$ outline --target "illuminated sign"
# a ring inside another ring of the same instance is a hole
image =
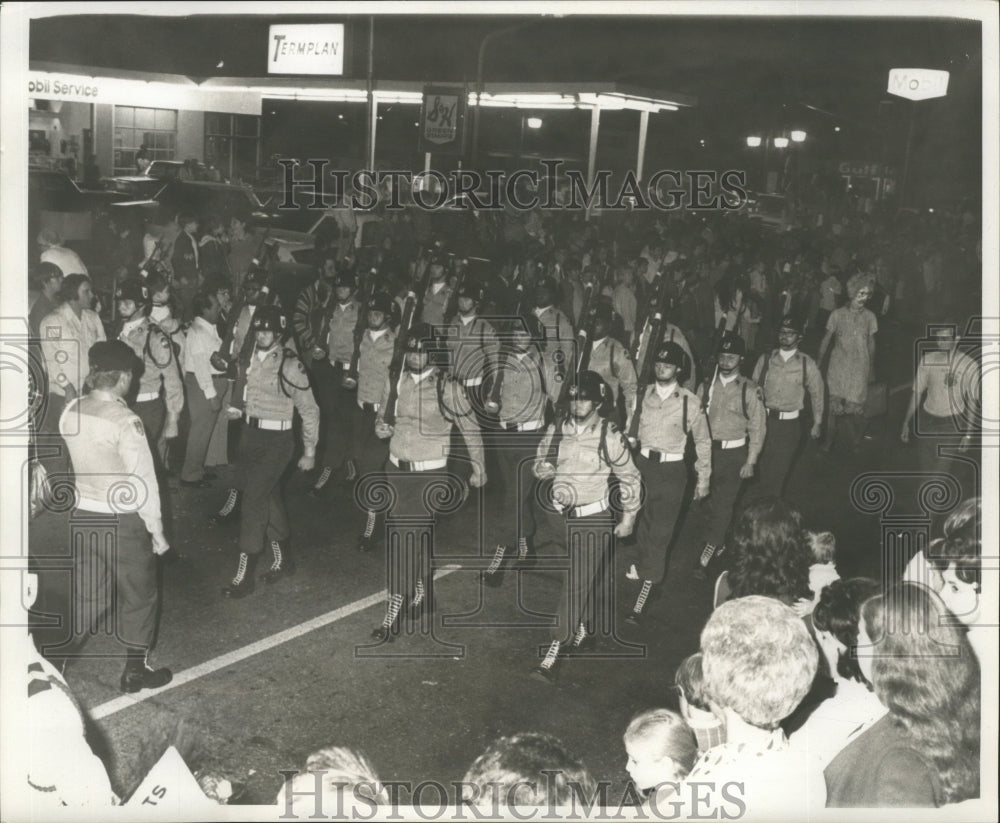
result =
[[[887,91],[891,94],[915,101],[936,98],[946,96],[949,79],[949,72],[936,70],[909,68],[899,68],[890,70]]]
[[[295,25],[271,25],[269,29],[268,50],[268,74],[344,75],[345,24],[299,24]]]
[[[463,87],[436,87],[426,86],[424,90],[420,122],[419,147],[421,151],[435,153],[462,154],[464,146],[464,131],[467,94]]]

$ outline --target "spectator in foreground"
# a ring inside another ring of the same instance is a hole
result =
[[[818,652],[806,626],[793,609],[770,597],[746,596],[720,605],[710,617],[701,635],[704,678],[714,713],[723,720],[727,742],[712,748],[699,758],[677,794],[687,802],[701,789],[691,784],[709,782],[719,791],[727,784],[742,784],[746,813],[757,819],[807,819],[811,809],[824,806],[823,780],[805,759],[791,750],[779,723],[797,708],[810,689],[818,666]],[[698,812],[693,808],[680,810],[682,819]]]
[[[33,280],[39,294],[30,308],[29,319],[29,327],[33,337],[40,337],[40,326],[42,319],[58,307],[58,293],[63,277],[63,273],[55,263],[47,262],[41,264],[35,269]]]
[[[675,685],[678,693],[680,713],[695,736],[699,756],[715,746],[725,742],[725,735],[722,721],[712,713],[705,685],[701,651],[684,658],[679,665],[675,674]]]
[[[835,536],[829,531],[823,532],[806,532],[809,548],[813,561],[809,568],[809,587],[814,594],[813,604],[818,603],[822,589],[840,578],[835,566],[836,540]]]
[[[346,747],[330,746],[308,756],[304,769],[287,777],[275,801],[283,809],[282,816],[289,819],[345,814],[350,818],[352,809],[367,809],[370,813],[374,806],[388,804],[389,798],[365,754]]]
[[[947,610],[939,597],[921,585],[904,584],[863,603],[858,635],[859,666],[888,713],[842,750],[825,769],[829,807],[935,807],[979,797],[980,706],[981,692],[979,663],[962,630],[947,623]]]
[[[551,735],[539,733],[521,733],[496,739],[474,762],[463,779],[463,802],[496,808],[507,806],[564,806],[572,804],[579,791],[593,797],[596,786],[585,765],[568,753],[561,741]]]
[[[626,768],[636,788],[645,796],[655,794],[657,799],[666,799],[676,792],[679,783],[690,771],[697,754],[696,740],[691,730],[680,715],[667,709],[652,709],[640,713],[631,720],[623,736],[628,759]]]
[[[879,592],[879,584],[870,578],[853,578],[846,580],[837,579],[822,589],[812,616],[816,637],[835,687],[834,694],[819,704],[790,738],[791,745],[813,759],[823,768],[834,758],[845,745],[886,713],[871,689],[871,685],[862,673],[857,662],[858,627],[861,605]]]

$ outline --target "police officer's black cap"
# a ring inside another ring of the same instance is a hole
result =
[[[275,306],[261,306],[256,309],[251,322],[251,332],[258,332],[270,331],[277,334],[283,331],[285,326],[285,320],[279,308]]]
[[[387,315],[392,311],[393,297],[386,292],[380,291],[373,294],[368,302],[367,309],[370,311],[377,311]]]
[[[736,354],[742,357],[746,355],[746,346],[742,337],[737,334],[730,332],[726,332],[722,336],[718,345],[717,354]]]
[[[130,278],[120,283],[116,289],[114,297],[115,301],[131,300],[138,305],[147,304],[150,300],[150,296],[148,288],[143,281],[135,278]]]
[[[88,358],[91,371],[96,372],[121,371],[131,371],[137,359],[132,349],[125,342],[118,340],[97,342],[88,350]]]
[[[679,344],[672,341],[664,341],[660,346],[656,354],[655,362],[674,365],[678,368],[683,368],[685,365],[686,354]]]
[[[406,334],[405,351],[410,352],[417,352],[426,351],[430,349],[438,348],[438,340],[433,328],[429,323],[422,322],[414,325]]]
[[[793,331],[799,335],[803,335],[803,325],[800,319],[792,315],[786,315],[782,320],[778,330],[783,330],[787,329]]]
[[[581,400],[589,400],[595,403],[601,403],[607,395],[608,391],[607,385],[603,379],[598,373],[589,370],[581,372],[578,376],[576,384],[569,388],[570,397]]]

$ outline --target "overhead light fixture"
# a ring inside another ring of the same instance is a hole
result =
[[[807,133],[802,130],[793,130],[790,134],[792,141],[795,142],[800,143],[805,141],[807,137]]]
[[[841,127],[839,126],[835,126],[834,129],[835,132],[839,132],[841,131]]]
[[[782,137],[776,137],[773,141],[774,146],[777,148],[785,148],[788,146],[789,142],[788,138]]]
[[[746,143],[748,147],[755,148],[761,146],[762,138],[759,136],[748,136],[746,139]]]
[[[216,65],[216,68],[223,68],[224,66],[224,60],[220,59]]]
[[[528,128],[533,129],[540,129],[543,124],[543,119],[536,117],[528,117],[526,120],[526,124]]]

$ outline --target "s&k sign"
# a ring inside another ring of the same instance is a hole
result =
[[[424,152],[452,154],[462,154],[464,150],[464,139],[467,92],[463,87],[438,87],[428,86],[424,88],[420,128],[420,150]]]

